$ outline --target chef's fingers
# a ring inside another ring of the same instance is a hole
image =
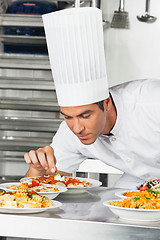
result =
[[[28,153],[28,154],[31,161],[31,163],[29,163],[36,167],[40,167],[41,165],[41,164],[36,153],[36,151],[32,150]]]
[[[47,145],[45,149],[46,153],[46,156],[49,168],[49,169],[53,174],[56,170],[57,172],[56,163],[56,159],[54,155],[54,151],[52,147],[48,146]]]
[[[37,151],[32,150],[28,153],[25,153],[24,157],[26,162],[27,163],[31,165],[31,166],[39,169],[40,170],[42,168],[46,170],[46,171],[49,170],[53,173],[56,171],[57,171],[56,164],[56,160],[54,156],[54,152],[52,148],[53,147],[47,146],[46,147],[40,148],[36,150]]]
[[[40,148],[36,151],[36,155],[38,160],[40,164],[43,168],[43,169],[48,170],[49,168],[48,162],[47,159],[46,147],[42,148]]]
[[[24,158],[27,164],[31,164],[32,162],[31,157],[30,159],[29,153],[25,153],[24,156]]]
[[[38,170],[39,171],[43,169],[43,168],[40,164],[36,156],[36,155],[35,151],[31,150],[29,153],[25,153],[24,156],[24,158],[27,164],[28,164],[32,167]]]

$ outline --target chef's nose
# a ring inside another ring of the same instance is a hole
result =
[[[73,131],[75,134],[79,134],[83,131],[84,127],[80,120],[79,119],[75,119],[73,125]]]

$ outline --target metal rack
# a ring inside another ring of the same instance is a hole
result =
[[[23,156],[26,151],[44,146],[50,143],[62,120],[60,116],[59,105],[58,107],[54,84],[52,77],[48,55],[32,54],[21,54],[5,53],[3,50],[3,43],[30,44],[41,44],[46,45],[45,37],[37,36],[11,35],[3,35],[3,27],[19,26],[24,27],[43,27],[42,19],[41,16],[30,15],[2,14],[0,16],[0,67],[0,170],[0,176],[6,179],[11,177],[16,178],[16,175],[24,175],[27,169]]]

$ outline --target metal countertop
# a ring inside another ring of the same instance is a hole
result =
[[[55,200],[62,202],[62,206],[57,209],[51,209],[41,213],[27,214],[0,214],[0,220],[1,224],[0,231],[0,236],[22,237],[46,239],[65,240],[104,240],[104,239],[111,240],[119,240],[121,239],[126,240],[153,239],[157,240],[160,239],[160,221],[144,222],[143,221],[135,222],[122,220],[116,217],[108,208],[103,205],[104,200],[116,199],[115,194],[119,189],[112,189],[104,187],[100,187],[81,194],[60,194]]]

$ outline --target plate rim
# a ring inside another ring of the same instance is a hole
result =
[[[131,189],[133,190],[129,189],[127,190],[126,188],[126,190],[122,190],[118,191],[115,192],[115,196],[116,196],[122,199],[123,198],[127,198],[127,196],[123,196],[122,193],[127,192],[134,192],[132,191],[137,192],[139,192],[139,190],[135,189]]]
[[[42,194],[58,194],[63,193],[67,191],[67,188],[65,187],[60,186],[56,186],[57,189],[58,187],[59,191],[57,192],[37,192],[35,193]],[[8,182],[0,184],[0,189],[4,190],[8,192],[16,192],[17,190],[8,189],[5,187],[2,186],[6,184],[16,185],[14,184],[19,184],[19,186],[21,182]]]
[[[28,213],[33,213],[47,211],[49,209],[55,209],[63,205],[62,204],[62,203],[58,201],[54,200],[49,200],[53,203],[51,204],[56,204],[56,206],[51,205],[53,206],[49,207],[41,208],[18,208],[4,207],[0,207],[0,212],[1,213],[23,213],[21,214]],[[2,210],[3,208],[3,211],[1,211]]]
[[[137,212],[160,212],[160,209],[143,209],[133,208],[129,208],[114,206],[109,204],[110,201],[122,201],[122,199],[110,199],[112,200],[107,200],[103,202],[103,205],[109,208],[112,208],[121,210],[125,210]]]

